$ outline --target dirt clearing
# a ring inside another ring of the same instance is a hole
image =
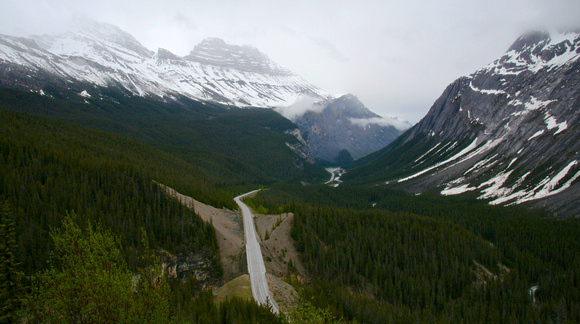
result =
[[[211,221],[216,232],[220,254],[220,259],[223,267],[225,284],[214,293],[217,302],[221,301],[230,296],[237,296],[245,298],[252,298],[245,256],[244,233],[242,217],[239,213],[226,209],[219,209],[202,203],[188,196],[181,194],[170,188],[160,184],[169,194],[175,197],[183,204],[193,209],[206,223]],[[271,215],[263,215],[255,214],[254,218],[267,272],[267,277],[269,288],[281,311],[287,312],[295,306],[298,296],[296,290],[290,285],[280,279],[288,273],[288,266],[291,265],[291,271],[297,271],[299,275],[304,276],[305,270],[300,260],[290,233],[294,218],[293,214]]]
[[[224,273],[224,280],[228,281],[245,273],[247,267],[243,251],[244,245],[243,236],[244,238],[243,226],[241,216],[236,212],[226,209],[219,209],[202,203],[188,196],[183,195],[168,187],[161,185],[169,194],[175,197],[182,203],[195,211],[204,221],[209,222],[211,221],[216,232],[216,236],[220,252],[220,259]]]

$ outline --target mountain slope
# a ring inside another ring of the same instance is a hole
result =
[[[444,196],[472,192],[482,199],[489,199],[490,204],[513,204],[528,203],[538,207],[544,207],[566,214],[579,213],[580,184],[577,180],[580,176],[580,128],[578,124],[580,116],[580,33],[550,34],[537,31],[522,35],[502,57],[472,74],[458,79],[447,88],[422,120],[395,142],[359,163],[360,168],[346,177],[354,182],[383,181],[399,185],[418,193],[437,187]]]
[[[58,89],[48,89],[45,96],[14,90],[0,88],[0,109],[15,110],[58,119],[128,137],[151,145],[173,154],[203,170],[199,176],[218,188],[258,183],[263,184],[280,181],[290,182],[326,176],[323,169],[308,162],[299,152],[303,146],[295,136],[286,133],[297,129],[295,125],[270,109],[241,109],[201,103],[184,98],[178,103],[165,103],[155,100],[132,96],[106,88],[89,88],[90,97],[84,97],[75,92]],[[205,202],[222,205],[225,200],[213,201],[197,197]]]
[[[211,191],[211,185],[201,176],[203,171],[180,159],[145,144],[103,132],[37,116],[0,109],[0,195],[3,203],[8,203],[13,211],[18,243],[17,258],[23,262],[21,269],[29,275],[45,266],[51,251],[50,234],[53,230],[60,227],[62,219],[69,213],[77,213],[81,221],[104,225],[120,237],[121,243],[129,247],[139,247],[141,229],[146,231],[154,246],[187,256],[192,253],[206,252],[213,260],[217,255],[217,245],[214,230],[191,210],[184,207],[172,197],[167,196],[162,188],[153,181],[160,181],[169,185],[183,186],[183,182],[188,182],[188,191],[195,192],[202,190]],[[220,263],[215,259],[214,267],[210,273],[219,277]]]
[[[344,130],[344,120],[334,114],[320,114],[315,117],[326,121],[317,123],[321,132],[314,132],[307,127],[319,109],[317,102],[322,102],[330,107],[334,101],[344,101],[339,98],[335,98],[286,69],[279,66],[258,50],[248,45],[240,46],[226,44],[222,39],[208,38],[197,45],[188,55],[181,57],[163,49],[153,52],[143,46],[131,35],[112,25],[86,21],[80,30],[55,36],[47,35],[19,38],[0,35],[0,86],[41,93],[52,87],[71,89],[90,97],[91,92],[82,92],[94,87],[116,88],[131,95],[150,98],[166,102],[179,101],[184,98],[241,107],[286,108],[292,107],[304,97],[312,98],[310,105],[303,110],[312,112],[299,122],[301,132],[309,131],[311,137],[307,144],[314,155],[309,157],[333,161],[339,151],[346,149],[357,158],[383,147],[402,132],[398,128],[389,127],[398,121],[388,118],[374,120],[370,123],[347,123],[347,134],[359,134],[355,136],[343,136],[338,142],[335,135]],[[357,110],[363,104],[354,102],[342,110],[348,115],[351,108]],[[368,110],[367,115],[377,116]]]

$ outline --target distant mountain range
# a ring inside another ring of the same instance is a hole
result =
[[[297,125],[298,129],[285,131],[299,140],[294,143],[287,142],[288,147],[306,161],[345,163],[355,160],[354,167],[343,178],[346,182],[394,185],[418,194],[430,190],[435,190],[443,195],[469,194],[495,205],[527,204],[550,209],[561,215],[580,212],[578,201],[580,194],[580,130],[578,126],[580,99],[580,32],[550,33],[542,31],[529,32],[517,39],[504,55],[487,66],[450,84],[423,119],[413,127],[404,120],[382,117],[372,112],[353,95],[333,96],[273,62],[255,47],[230,45],[217,38],[208,38],[196,46],[188,55],[181,57],[163,49],[154,52],[144,47],[133,37],[115,26],[87,21],[80,30],[59,35],[45,35],[26,38],[0,36],[0,86],[30,91],[51,97],[51,89],[65,89],[90,103],[101,95],[98,89],[116,89],[130,95],[168,103],[180,103],[185,99],[237,107],[256,107],[271,108]]]
[[[458,79],[448,86],[423,119],[386,148],[358,161],[358,167],[344,177],[354,182],[371,182],[400,186],[418,194],[435,188],[443,195],[455,195],[469,193],[494,205],[509,205],[526,203],[536,207],[546,208],[565,215],[580,213],[580,72],[580,32],[550,33],[535,30],[518,38],[503,56],[472,74]]]
[[[336,105],[335,101],[339,100],[295,74],[273,62],[256,48],[247,45],[241,46],[226,44],[222,39],[208,38],[197,45],[188,55],[181,57],[163,49],[154,52],[146,48],[131,35],[112,25],[88,21],[79,30],[59,35],[46,35],[21,38],[0,35],[0,86],[34,91],[43,94],[50,85],[78,90],[79,94],[91,95],[90,86],[115,87],[128,91],[134,95],[166,101],[176,101],[182,96],[192,99],[242,107],[263,107],[284,109],[302,102],[304,97],[309,98],[311,105],[302,111],[311,111],[308,121],[301,121],[302,115],[293,115],[293,120],[299,125],[315,126],[318,130],[300,128],[310,134],[305,138],[313,158],[333,161],[339,152],[346,149],[356,158],[361,157],[383,147],[409,127],[409,124],[392,118],[383,118],[373,113],[356,99],[348,101],[356,112],[351,112],[351,107],[345,104],[344,98],[340,99],[342,107],[341,122],[326,119],[337,116],[325,112],[325,107]],[[372,119],[358,122],[349,122],[360,115],[361,109],[365,110],[364,115]],[[334,137],[343,131],[348,134],[337,144]],[[315,123],[312,118],[312,112],[318,113]]]

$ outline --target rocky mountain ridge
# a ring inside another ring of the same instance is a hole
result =
[[[423,119],[392,145],[376,155],[370,163],[375,169],[380,168],[382,176],[388,183],[402,185],[417,194],[435,187],[444,195],[454,195],[471,192],[495,205],[508,205],[526,203],[565,214],[578,213],[580,192],[580,126],[580,33],[574,32],[552,34],[542,31],[534,31],[519,37],[503,56],[468,76],[460,78],[448,86]],[[403,154],[396,158],[387,155]]]
[[[197,46],[188,56],[180,57],[164,49],[159,49],[157,53],[147,49],[133,37],[115,26],[93,22],[89,22],[80,31],[54,36],[47,35],[24,38],[0,36],[0,62],[12,71],[11,77],[2,77],[3,84],[14,85],[25,83],[30,72],[35,73],[36,85],[28,86],[35,90],[58,79],[65,83],[84,82],[102,87],[117,85],[128,90],[135,95],[162,98],[169,98],[181,95],[194,99],[218,102],[226,105],[268,107],[290,104],[296,95],[305,93],[323,97],[329,95],[296,75],[279,68],[263,54],[253,48],[230,46],[221,40],[209,39]],[[239,65],[235,67],[236,59]],[[209,45],[215,46],[210,50]]]
[[[249,72],[273,75],[287,76],[292,75],[291,71],[279,66],[273,62],[264,54],[260,52],[257,48],[247,45],[240,46],[227,44],[224,40],[217,38],[206,38],[191,51],[184,59],[205,64],[227,68],[232,68]]]

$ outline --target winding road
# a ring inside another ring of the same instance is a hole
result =
[[[248,269],[250,276],[251,288],[254,299],[258,304],[263,305],[270,304],[272,308],[273,313],[278,314],[279,312],[278,307],[269,290],[263,258],[254,225],[253,216],[248,206],[240,200],[259,191],[258,189],[233,198],[238,205],[242,212],[245,236],[247,261]]]

